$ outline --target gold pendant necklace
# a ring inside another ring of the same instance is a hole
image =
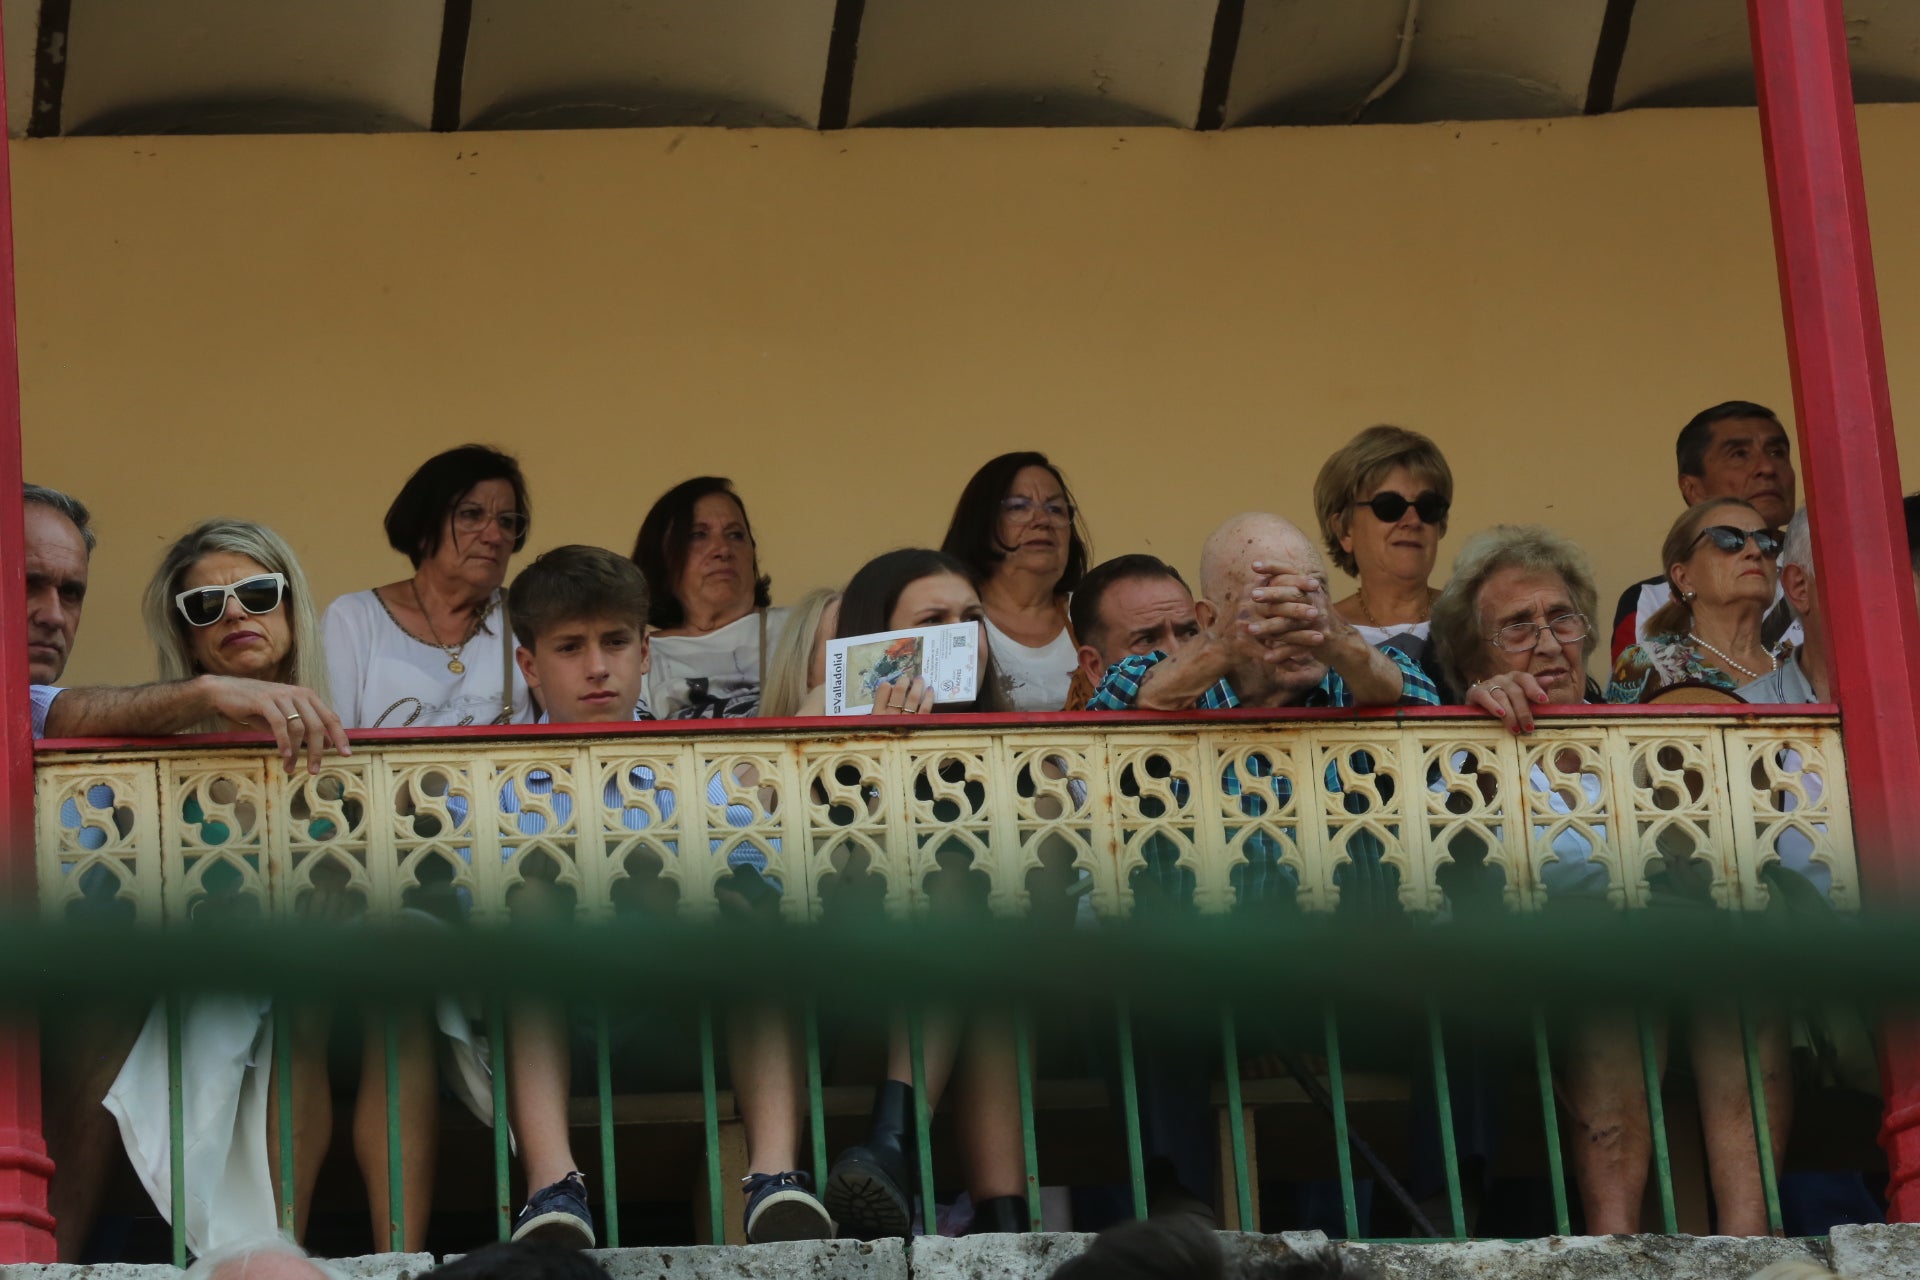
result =
[[[447,669],[451,673],[457,675],[465,674],[465,666],[459,655],[465,644],[472,638],[472,631],[456,646],[450,646],[440,641],[418,590],[417,582],[410,580],[409,584],[416,603],[435,646],[447,653],[448,657]]]

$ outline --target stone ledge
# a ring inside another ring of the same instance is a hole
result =
[[[1826,1251],[1818,1242],[1764,1238],[1637,1235],[1592,1237],[1552,1237],[1522,1242],[1481,1241],[1422,1244],[1356,1244],[1341,1246],[1344,1255],[1365,1263],[1383,1280],[1593,1280],[1748,1280],[1754,1272],[1782,1259],[1801,1260],[1828,1266]]]
[[[182,1273],[168,1264],[17,1264],[0,1266],[0,1280],[178,1280]],[[327,1264],[355,1280],[414,1280],[437,1265],[432,1255],[425,1253],[390,1254],[323,1260]]]
[[[1920,1277],[1920,1225],[1908,1224],[1836,1225],[1829,1236],[1832,1269],[1846,1280],[1909,1280]]]
[[[720,1245],[599,1250],[589,1254],[605,1268],[613,1280],[796,1280],[800,1277],[832,1277],[847,1280],[907,1280],[909,1269],[905,1241],[896,1239],[868,1242],[850,1240],[786,1242],[747,1246]]]

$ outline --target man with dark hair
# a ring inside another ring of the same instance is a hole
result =
[[[1090,689],[1099,687],[1108,667],[1131,655],[1172,651],[1200,633],[1192,595],[1178,571],[1155,556],[1134,553],[1105,561],[1087,573],[1070,600],[1069,621],[1078,643],[1077,661]]]
[[[1797,479],[1791,459],[1791,440],[1775,412],[1754,402],[1732,400],[1701,410],[1680,430],[1675,447],[1679,490],[1689,507],[1709,499],[1736,498],[1750,502],[1772,529],[1781,529],[1791,518],[1797,506]],[[1616,663],[1623,650],[1643,639],[1646,623],[1672,596],[1663,565],[1660,574],[1626,588],[1615,610],[1610,657]],[[1799,643],[1802,631],[1781,597],[1763,621],[1763,639],[1770,648],[1784,639]]]
[[[1099,1233],[1085,1251],[1054,1269],[1050,1280],[1224,1280],[1225,1262],[1217,1234],[1190,1221],[1150,1219],[1124,1222]]]
[[[423,1274],[422,1280],[533,1280],[608,1280],[609,1273],[594,1260],[575,1250],[538,1241],[526,1240],[490,1244]]]

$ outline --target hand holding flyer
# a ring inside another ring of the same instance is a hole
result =
[[[969,622],[942,626],[895,631],[829,640],[826,655],[826,708],[829,715],[871,714],[876,690],[881,684],[909,681],[918,675],[934,692],[936,704],[966,703],[975,699],[980,661],[979,646],[981,629],[978,623]]]

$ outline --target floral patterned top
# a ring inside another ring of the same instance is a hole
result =
[[[1700,683],[1736,694],[1741,684],[1718,668],[1703,661],[1685,636],[1668,634],[1648,637],[1624,650],[1616,663],[1605,696],[1608,703],[1641,703],[1668,687],[1689,682]]]

